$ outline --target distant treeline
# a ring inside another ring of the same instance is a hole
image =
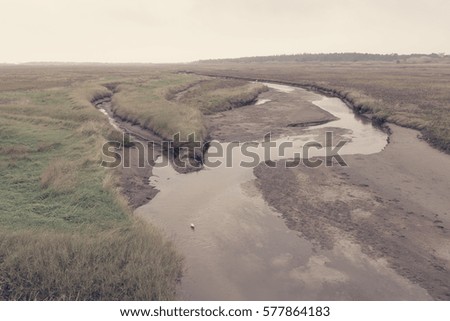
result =
[[[250,62],[310,62],[314,61],[323,62],[346,62],[369,61],[387,61],[396,62],[405,61],[413,59],[424,59],[422,58],[434,59],[446,57],[444,53],[420,54],[410,54],[406,55],[392,54],[380,54],[358,53],[331,53],[309,54],[305,53],[303,54],[281,55],[266,56],[244,57],[240,58],[218,59],[200,60],[199,63],[224,62],[241,62],[245,63]]]

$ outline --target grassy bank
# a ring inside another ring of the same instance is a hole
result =
[[[135,81],[122,83],[114,87],[113,106],[114,113],[123,119],[139,125],[155,132],[164,139],[172,139],[175,134],[179,132],[184,140],[190,134],[195,133],[196,138],[202,140],[208,135],[203,119],[203,114],[209,114],[238,107],[252,103],[256,98],[266,87],[260,84],[252,84],[244,81],[220,79],[214,79],[193,75],[161,73],[155,78],[139,83]]]
[[[434,146],[446,152],[450,152],[450,106],[448,102],[450,98],[450,64],[444,63],[432,63],[422,64],[418,63],[374,62],[353,63],[349,62],[329,63],[310,62],[306,63],[261,63],[253,62],[239,63],[231,62],[217,63],[211,64],[205,63],[179,67],[184,70],[188,69],[200,73],[221,76],[229,76],[278,81],[296,84],[303,86],[312,86],[336,94],[349,100],[359,112],[372,114],[375,120],[379,122],[388,121],[403,126],[420,130],[427,141]]]
[[[247,81],[232,79],[216,79],[212,78],[198,82],[184,88],[171,87],[168,92],[166,98],[191,106],[195,107],[200,110],[203,114],[211,114],[251,104],[255,102],[259,94],[267,90],[264,85],[256,83],[250,83]]]
[[[106,117],[90,105],[90,99],[109,93],[102,83],[144,74],[149,76],[156,71],[147,70],[112,68],[97,69],[57,68],[9,68],[2,69],[0,94],[0,299],[49,300],[69,299],[86,300],[161,300],[174,298],[176,282],[181,273],[181,258],[156,229],[131,218],[126,202],[121,196],[114,172],[100,167],[102,145],[111,134],[111,128]]]
[[[182,105],[176,102],[166,99],[167,91],[173,87],[185,86],[197,81],[202,77],[189,75],[175,75],[166,73],[162,73],[155,78],[140,82],[135,81],[124,82],[119,84],[114,88],[115,92],[113,99],[113,113],[123,119],[129,121],[142,127],[153,131],[161,137],[168,140],[172,139],[174,134],[180,132],[182,138],[192,133],[196,133],[196,137],[203,138],[206,134],[206,130],[204,126],[200,110],[194,106]]]
[[[129,224],[125,223],[116,227],[98,232],[95,227],[91,226],[92,231],[81,233],[77,232],[40,230],[30,229],[15,231],[1,231],[0,236],[0,294],[2,300],[169,300],[174,298],[174,282],[180,275],[180,261],[171,244],[164,240],[159,232],[141,222]]]

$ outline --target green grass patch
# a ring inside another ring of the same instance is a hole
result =
[[[15,87],[11,76],[7,89],[0,89],[0,300],[166,300],[174,298],[176,284],[182,270],[180,257],[169,242],[165,241],[158,230],[132,218],[126,203],[120,193],[116,175],[113,170],[100,167],[102,145],[111,133],[111,128],[106,117],[91,105],[91,100],[111,93],[101,83],[121,78],[121,73],[113,75],[108,74],[103,77],[87,75],[88,80],[82,82],[76,76],[73,81],[67,80],[64,86],[54,87],[55,83],[45,81],[34,88],[24,89],[25,75]],[[33,73],[34,81],[38,81],[39,75]]]

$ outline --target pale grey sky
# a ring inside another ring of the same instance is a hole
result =
[[[279,54],[330,52],[413,53],[450,52],[450,1],[446,0],[219,0],[167,0],[163,1],[137,0],[0,0],[0,62],[55,61],[100,62],[181,62],[202,59]]]

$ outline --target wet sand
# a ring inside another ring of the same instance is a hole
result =
[[[257,185],[267,202],[282,214],[288,226],[293,230],[299,231],[302,236],[314,243],[317,249],[334,251],[341,246],[342,241],[357,244],[366,255],[374,259],[382,259],[401,276],[427,290],[432,298],[442,300],[450,300],[450,198],[450,157],[436,150],[417,138],[418,132],[390,124],[392,131],[389,145],[382,152],[371,155],[349,155],[343,156],[349,167],[335,166],[331,167],[307,168],[303,166],[287,169],[282,166],[285,161],[281,161],[277,164],[278,168],[268,168],[262,165],[255,169],[255,174],[258,178]],[[393,299],[405,299],[399,295]]]
[[[311,92],[292,90],[292,87],[272,84],[272,89],[259,95],[258,100],[255,105],[244,106],[239,108],[206,116],[208,129],[211,138],[222,142],[262,140],[265,134],[271,133],[272,137],[291,136],[296,135],[302,131],[298,129],[306,126],[313,122],[326,123],[337,119],[333,115],[318,107],[312,103],[313,100],[320,99],[320,96]],[[279,90],[274,90],[275,86]]]

